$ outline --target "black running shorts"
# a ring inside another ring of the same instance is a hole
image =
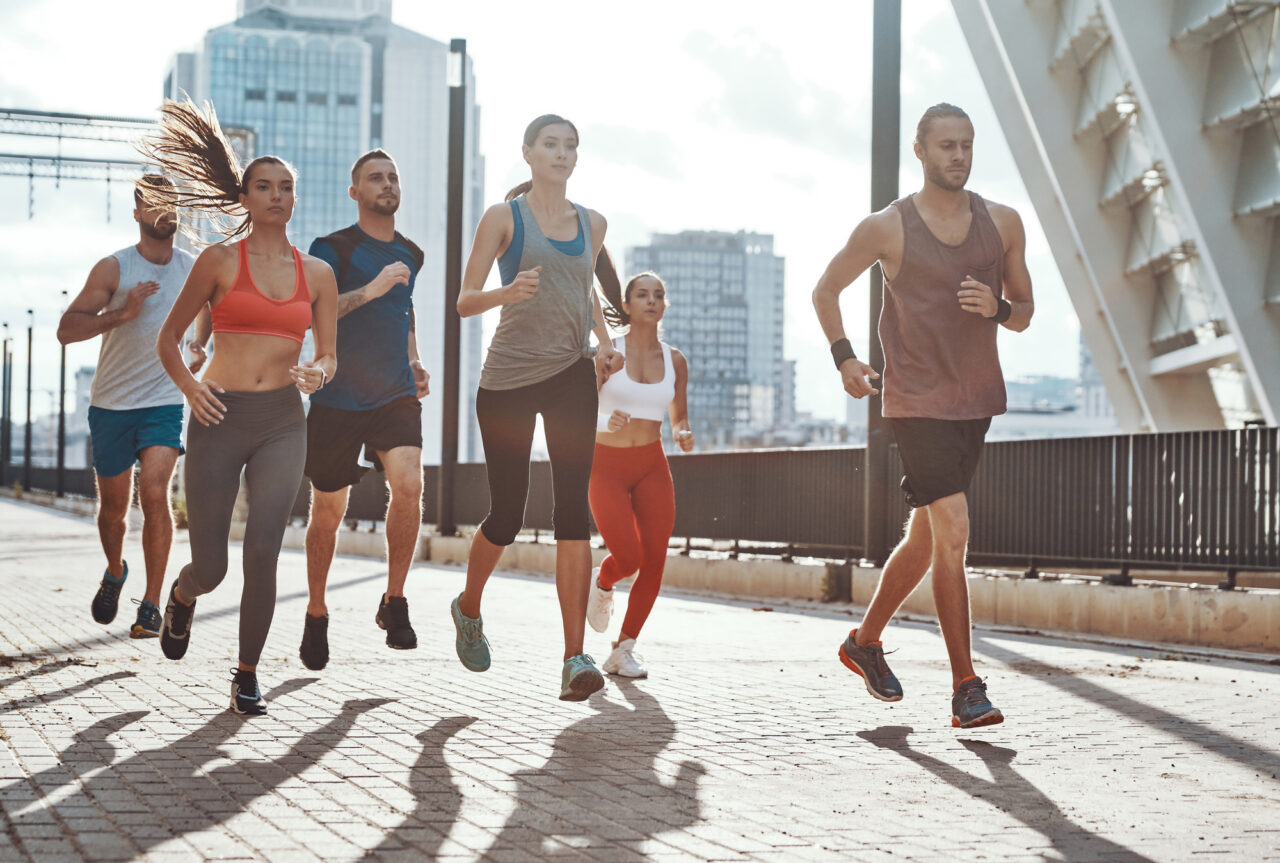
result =
[[[307,452],[305,474],[318,491],[335,492],[357,483],[369,466],[361,463],[360,455],[363,447],[365,460],[382,473],[383,467],[376,453],[400,447],[422,447],[421,404],[416,397],[406,394],[372,410],[356,411],[345,410],[312,403],[307,418]]]
[[[945,420],[926,418],[889,418],[898,447],[905,474],[901,484],[909,506],[922,507],[942,498],[967,491],[978,465],[985,437],[992,418],[968,420]]]

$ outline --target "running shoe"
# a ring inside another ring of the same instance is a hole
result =
[[[165,611],[160,633],[162,651],[168,659],[177,660],[183,658],[189,644],[190,629],[196,601],[187,606],[176,599],[176,580],[170,592]]]
[[[460,610],[459,602],[461,595],[451,602],[451,615],[456,631],[456,652],[464,667],[471,671],[482,672],[490,667],[491,659],[489,645],[484,635],[482,617],[471,618],[464,615]]]
[[[606,673],[629,678],[646,678],[648,674],[646,669],[641,665],[639,657],[634,653],[635,639],[623,639],[615,646],[609,656],[600,667]]]
[[[300,648],[300,658],[305,667],[311,670],[322,670],[327,664],[329,657],[329,652],[327,638],[327,628],[329,619],[327,615],[318,618],[305,613],[304,631]]]
[[[985,682],[976,675],[961,682],[952,699],[952,726],[959,728],[974,728],[1003,723],[1004,716],[991,702],[987,696]]]
[[[903,697],[903,690],[897,678],[889,668],[886,662],[882,642],[878,641],[862,646],[856,644],[856,627],[849,635],[839,650],[839,658],[844,665],[862,677],[869,693],[878,700],[889,702],[900,701]]]
[[[162,618],[158,607],[153,603],[147,600],[141,600],[135,622],[131,628],[130,637],[135,639],[156,638],[161,635]]]
[[[232,668],[232,673],[230,709],[237,714],[246,715],[265,715],[267,711],[267,704],[260,692],[255,672]]]
[[[375,619],[378,626],[387,632],[386,643],[391,648],[405,650],[417,648],[416,634],[410,623],[406,597],[389,597],[383,594]]]
[[[127,562],[123,562],[123,570],[120,577],[113,577],[105,570],[101,580],[99,588],[92,602],[91,607],[93,619],[100,624],[110,624],[117,615],[119,596],[128,574]]]
[[[567,701],[584,701],[593,693],[603,688],[604,678],[591,657],[585,654],[578,654],[565,661],[562,671],[562,689],[559,699]]]
[[[586,618],[589,624],[595,632],[604,633],[608,628],[613,610],[613,590],[601,588],[598,583],[600,567],[594,567],[591,572],[591,585]]]

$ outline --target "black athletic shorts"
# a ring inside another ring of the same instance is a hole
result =
[[[422,447],[421,404],[415,396],[405,394],[375,409],[359,411],[344,410],[312,403],[307,418],[307,450],[305,474],[318,491],[335,492],[357,483],[368,468],[359,458],[363,447],[365,460],[382,473],[384,469],[376,453],[403,446]]]
[[[968,420],[945,420],[926,418],[888,418],[894,434],[905,473],[901,485],[909,506],[922,507],[950,495],[967,491],[978,465],[985,437],[992,418]]]

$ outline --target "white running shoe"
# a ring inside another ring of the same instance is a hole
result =
[[[591,572],[591,587],[586,618],[593,630],[603,634],[608,628],[613,610],[613,591],[600,588],[598,582],[601,567],[594,567]]]
[[[624,639],[612,651],[600,668],[607,673],[629,678],[647,678],[647,671],[640,663],[640,658],[634,654],[635,639]]]

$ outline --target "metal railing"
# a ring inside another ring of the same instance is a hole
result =
[[[973,563],[1034,568],[1068,565],[1109,568],[1280,570],[1280,428],[1251,429],[988,443],[969,494],[971,532],[970,559]],[[778,545],[781,552],[853,559],[865,554],[860,515],[865,450],[857,448],[740,451],[670,456],[677,501],[675,537]],[[489,508],[484,464],[458,465],[455,512],[458,524],[477,525]],[[532,464],[525,528],[542,531],[552,530],[551,473],[547,462]],[[385,512],[386,492],[379,475],[371,472],[352,490],[347,519],[380,520]],[[892,546],[909,511],[896,490],[884,503]],[[437,467],[425,467],[424,523],[436,524]],[[67,471],[67,489],[93,494],[92,474],[87,471]],[[35,487],[53,488],[54,471],[38,468],[33,477]],[[294,516],[306,517],[309,491],[305,481],[295,504]],[[900,472],[895,451],[890,460],[891,486],[896,489]]]

